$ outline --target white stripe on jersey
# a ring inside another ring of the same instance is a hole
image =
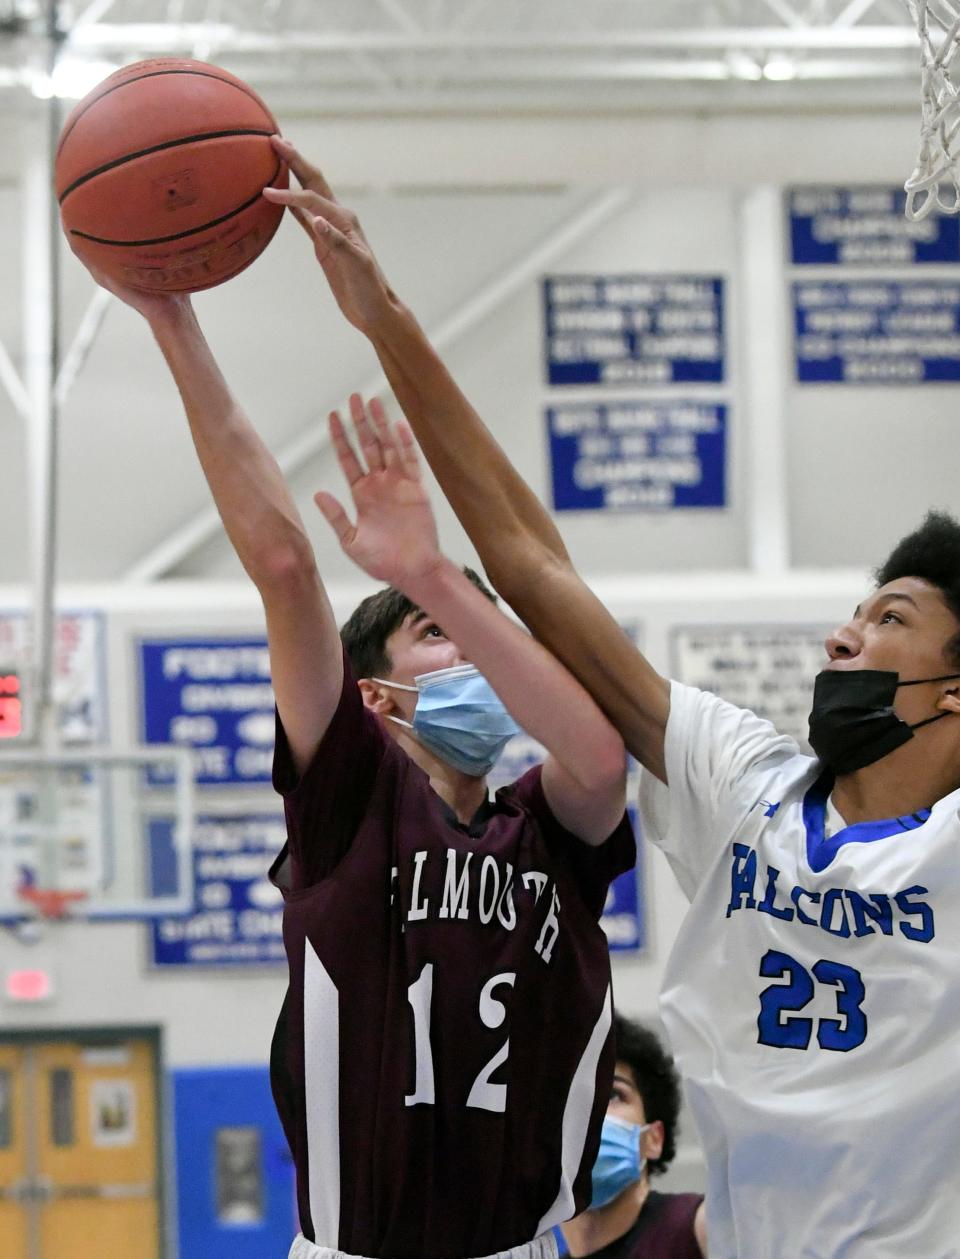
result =
[[[340,1206],[339,1053],[339,1023],[338,994],[334,984],[308,939],[305,943],[304,974],[304,1047],[308,1156],[308,1185],[310,1214],[317,1245],[336,1248],[339,1242]]]
[[[575,1072],[566,1101],[562,1123],[561,1182],[557,1198],[538,1224],[536,1231],[537,1235],[572,1217],[575,1207],[573,1185],[581,1166],[590,1118],[595,1099],[597,1065],[612,1024],[612,994],[608,986],[602,1011]]]

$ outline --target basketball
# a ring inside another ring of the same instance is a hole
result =
[[[286,187],[289,175],[268,140],[279,128],[260,96],[241,80],[219,67],[188,59],[162,58],[134,63],[109,76],[75,106],[63,125],[55,160],[55,187],[64,231],[78,256],[122,283],[142,290],[199,291],[221,283],[248,267],[270,242],[284,211],[261,196],[264,186]]]

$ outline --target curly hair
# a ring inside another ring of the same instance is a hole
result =
[[[960,621],[960,524],[946,511],[929,511],[920,527],[902,539],[874,575],[878,587],[903,577],[912,577],[922,579],[938,589],[950,609]],[[953,663],[960,663],[960,631],[945,643],[945,657]]]
[[[681,1100],[680,1078],[672,1058],[654,1031],[615,1012],[614,1019],[614,1033],[617,1060],[630,1067],[642,1099],[647,1122],[661,1121],[664,1131],[663,1149],[660,1157],[647,1163],[647,1170],[651,1176],[665,1172],[676,1153],[676,1141]]]

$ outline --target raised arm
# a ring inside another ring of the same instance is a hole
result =
[[[420,476],[417,454],[408,428],[402,424],[392,431],[378,402],[371,405],[372,425],[358,396],[351,398],[351,411],[367,467],[362,466],[335,412],[331,417],[331,436],[353,499],[357,522],[352,523],[338,501],[323,491],[315,496],[318,506],[334,529],[346,554],[369,574],[400,589],[442,627],[445,634],[484,675],[518,723],[545,746],[549,754],[543,770],[543,789],[556,817],[569,830],[589,843],[602,843],[620,822],[624,807],[625,756],[622,741],[583,688],[551,654],[499,610],[439,551],[433,515]]]
[[[265,608],[273,688],[295,765],[301,773],[311,759],[336,708],[343,682],[342,656],[336,623],[302,522],[278,466],[227,386],[195,317],[189,298],[181,295],[160,296],[126,289],[95,273],[96,279],[146,317],[179,389],[199,459],[227,533],[243,565],[259,590]]]
[[[276,145],[305,189],[301,192],[266,190],[270,199],[289,205],[310,235],[318,259],[345,317],[370,339],[395,394],[444,493],[473,542],[492,583],[535,634],[585,686],[618,729],[631,752],[654,773],[665,780],[664,735],[669,708],[669,684],[649,664],[574,570],[559,534],[544,507],[522,479],[454,381],[409,310],[400,302],[386,281],[354,215],[336,202],[321,173],[304,161],[290,144],[275,138]]]

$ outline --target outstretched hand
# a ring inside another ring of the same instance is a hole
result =
[[[177,310],[190,309],[190,295],[186,292],[170,292],[142,290],[126,285],[77,254],[76,255],[86,268],[96,283],[142,315],[151,322]]]
[[[266,187],[263,196],[274,203],[287,206],[310,237],[315,253],[344,316],[358,329],[367,333],[397,302],[367,242],[356,215],[338,202],[320,170],[307,162],[289,141],[275,134],[271,140],[277,153],[287,164],[301,186],[301,190]]]
[[[433,513],[421,477],[418,454],[409,428],[404,421],[391,427],[381,403],[374,398],[367,409],[357,394],[350,396],[351,416],[366,470],[351,443],[338,412],[331,413],[329,422],[332,441],[351,492],[357,520],[352,525],[342,505],[331,494],[320,491],[314,497],[316,504],[337,535],[344,553],[371,576],[403,590],[407,584],[427,575],[442,562]]]

